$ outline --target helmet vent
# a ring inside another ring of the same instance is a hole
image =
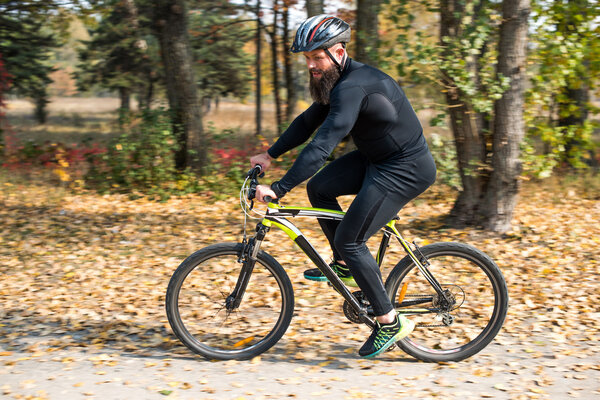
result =
[[[313,38],[316,33],[321,25],[328,20],[330,20],[334,18],[335,17],[331,17],[324,19],[314,28],[312,33],[308,41],[308,42],[312,41]]]

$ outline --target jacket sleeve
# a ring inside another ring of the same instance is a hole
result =
[[[277,158],[288,151],[304,143],[323,122],[328,113],[329,107],[315,102],[306,110],[295,119],[286,130],[270,148],[267,152],[273,158]]]
[[[335,88],[330,98],[331,102],[329,112],[325,120],[315,135],[313,139],[301,152],[290,169],[279,182],[279,186],[283,192],[287,192],[313,175],[323,166],[328,157],[343,138],[350,132],[358,117],[365,95],[362,88],[357,86],[348,88]]]

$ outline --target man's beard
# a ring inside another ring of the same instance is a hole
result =
[[[338,68],[334,67],[331,67],[326,70],[322,70],[314,68],[309,70],[310,76],[309,86],[311,97],[315,102],[326,105],[330,103],[330,95],[331,91],[337,82],[340,76],[340,72]],[[312,73],[313,71],[321,73],[321,78],[315,78]]]

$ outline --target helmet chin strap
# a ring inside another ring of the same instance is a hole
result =
[[[341,75],[343,68],[342,66],[347,56],[345,52],[343,59],[342,60],[342,64],[340,64],[330,52],[329,49],[324,49],[324,50],[337,67]],[[342,43],[343,48],[345,49],[345,43]]]

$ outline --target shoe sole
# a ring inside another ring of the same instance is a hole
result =
[[[358,286],[355,281],[354,278],[340,278],[345,285],[347,286],[354,287],[358,287]],[[327,282],[328,280],[325,276],[321,277],[309,277],[305,275],[304,274],[304,278],[308,280],[320,282]]]
[[[360,357],[367,358],[372,358],[384,352],[395,343],[400,340],[401,340],[410,334],[414,330],[415,326],[415,322],[403,317],[401,330],[394,336],[381,348],[377,351],[371,354]]]
[[[322,277],[311,277],[304,275],[304,278],[308,280],[322,282],[329,280],[324,276]]]

